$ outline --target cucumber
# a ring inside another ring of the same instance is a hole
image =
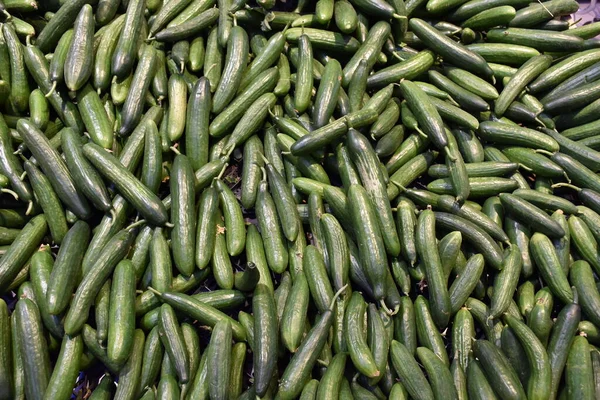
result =
[[[49,180],[56,193],[69,209],[80,218],[85,220],[89,218],[91,214],[89,204],[86,200],[77,190],[72,177],[65,163],[57,151],[52,147],[50,142],[38,128],[26,119],[20,119],[17,125],[17,128],[24,142],[35,157],[43,171]]]
[[[436,398],[459,399],[456,390],[450,370],[432,351],[425,347],[419,347],[417,350],[417,354],[427,373],[430,378],[432,389]]]
[[[416,361],[414,357],[403,344],[397,341],[393,340],[391,344],[390,356],[395,370],[401,379],[407,391],[412,398],[423,400],[429,400],[434,399],[433,390]]]
[[[207,377],[208,383],[208,391],[211,398],[216,399],[226,399],[228,393],[230,381],[231,367],[232,331],[230,321],[224,320],[219,322],[214,326],[207,352],[207,363],[210,363],[213,367],[208,369],[208,373]],[[215,368],[216,365],[220,368]]]
[[[542,154],[535,151],[535,150],[524,147],[514,147],[510,146],[502,149],[502,152],[512,161],[518,163],[531,170],[541,177],[552,178],[559,178],[564,176],[564,172],[560,166],[550,160]]]
[[[194,200],[195,198],[193,169],[190,160],[185,156],[181,155],[177,155],[173,163],[171,173],[174,179],[170,180],[171,191],[174,200],[171,209],[171,217],[174,227],[171,233],[171,238],[173,246],[173,257],[176,268],[184,275],[191,275],[195,267],[195,226],[196,222]]]
[[[552,64],[552,57],[545,55],[542,55],[533,57],[524,63],[511,78],[508,84],[504,86],[504,88],[495,102],[494,112],[499,118],[505,113],[510,105],[517,97],[522,90],[532,81],[547,69]]]
[[[25,298],[18,301],[15,310],[16,319],[13,321],[16,325],[16,332],[19,345],[20,355],[23,364],[25,393],[27,399],[42,399],[47,388],[51,377],[50,357],[46,339],[44,334],[39,310],[36,304],[30,299]]]
[[[479,197],[487,197],[497,195],[503,192],[508,192],[518,188],[518,183],[513,179],[493,177],[475,177],[473,178],[468,178],[469,191],[470,197],[474,198]],[[427,189],[432,192],[438,194],[454,194],[454,189],[450,178],[443,178],[432,181],[427,185]]]
[[[491,385],[488,381],[479,362],[474,360],[469,366],[467,373],[468,395],[470,399],[498,399]]]
[[[468,45],[467,48],[481,56],[489,63],[505,64],[519,66],[521,65],[531,58],[540,55],[539,51],[527,44],[495,43],[486,42],[484,43],[476,43]],[[503,68],[503,75],[508,75],[512,76],[516,71],[510,70],[510,75]],[[499,68],[492,64],[496,70],[496,73],[500,73]]]
[[[592,367],[592,360],[590,350],[590,346],[586,336],[576,336],[570,348],[566,366],[566,384],[568,396],[572,398],[585,399],[593,399],[595,395],[594,378]]]
[[[110,293],[110,303],[108,329],[107,352],[108,358],[117,365],[123,365],[129,356],[133,345],[133,334],[135,330],[135,277],[132,263],[127,260],[123,260],[117,265],[113,273],[112,283]]]
[[[443,56],[448,61],[455,65],[459,65],[473,73],[481,75],[486,78],[492,78],[493,72],[483,57],[473,52],[466,47],[455,42],[442,34],[426,22],[418,18],[413,18],[409,20],[409,26],[412,31],[416,33],[419,38],[425,42],[425,44],[435,52]]]
[[[120,32],[125,21],[125,13],[117,18],[107,26],[105,33],[100,40],[96,51],[96,55],[94,61],[94,68],[92,74],[92,84],[95,89],[105,92],[109,89],[112,75],[111,72],[111,65],[112,57],[117,45],[120,35],[117,33]],[[66,34],[70,33],[68,30]]]
[[[285,34],[286,40],[294,43],[298,42],[301,35],[306,35],[309,39],[314,48],[337,51],[345,53],[353,53],[357,51],[361,44],[355,38],[331,31],[313,28],[289,28]]]
[[[365,190],[373,205],[377,211],[375,217],[378,223],[381,228],[381,232],[387,253],[393,256],[397,256],[400,252],[400,245],[391,211],[391,207],[388,200],[383,176],[379,167],[380,163],[372,147],[366,138],[356,130],[351,129],[348,134],[347,141],[350,156],[356,167]]]
[[[489,383],[493,386],[496,393],[503,398],[526,398],[525,391],[521,383],[517,374],[510,364],[508,360],[497,346],[486,340],[477,340],[473,345],[473,351],[481,366]]]
[[[362,320],[363,321],[366,310],[366,304],[361,294],[357,292],[353,292],[352,296],[345,312],[344,325],[347,346],[352,360],[357,370],[371,378],[379,377],[381,373],[378,369],[374,356],[368,345],[365,337],[361,334],[364,329]]]
[[[278,332],[279,332],[274,298],[273,293],[267,286],[259,283],[254,291],[253,302],[253,314],[255,318],[254,331],[255,342],[253,350],[254,354],[255,385],[255,389],[258,396],[263,396],[267,391],[276,365],[278,341]]]
[[[516,9],[510,5],[501,5],[503,6],[494,7],[484,10],[470,17],[460,25],[464,28],[469,28],[475,30],[486,30],[501,25],[506,25],[516,16]],[[458,13],[461,7],[455,11]],[[473,2],[467,2],[468,4]]]
[[[287,267],[288,259],[287,247],[284,244],[284,235],[281,229],[281,224],[277,215],[277,209],[273,198],[268,191],[266,181],[261,181],[259,185],[258,193],[255,206],[259,225],[263,239],[268,264],[270,269],[277,273],[283,273]]]
[[[439,72],[431,69],[428,73],[429,80],[439,88],[449,93],[458,104],[466,110],[473,112],[484,112],[490,109],[489,105],[483,98],[459,85]]]
[[[355,233],[358,239],[359,251],[361,262],[364,267],[374,294],[377,299],[382,299],[385,293],[385,278],[387,267],[387,262],[383,240],[379,232],[380,228],[376,218],[375,209],[365,189],[358,185],[351,185],[348,191],[348,200],[350,208],[350,214],[355,222]]]
[[[596,172],[599,168],[597,163],[600,159],[600,152],[596,151],[580,142],[576,142],[552,130],[542,128],[543,132],[554,138],[559,144],[563,153],[573,158],[584,165],[588,168]]]
[[[115,234],[106,244],[92,264],[88,267],[83,279],[77,289],[68,312],[65,318],[65,333],[71,335],[75,334],[81,330],[87,319],[91,305],[102,286],[112,273],[117,263],[123,259],[128,252],[130,246],[135,236],[130,230],[124,229]]]
[[[430,244],[435,242],[435,214],[430,210],[423,210],[419,215],[416,228],[416,238],[417,252],[425,269],[429,286],[433,289],[430,294],[431,312],[433,318],[438,328],[443,329],[448,323],[453,306],[445,283],[443,266],[436,246],[430,246]]]
[[[1,299],[0,304],[0,320],[1,324],[0,333],[0,369],[2,372],[1,378],[2,388],[0,392],[0,396],[7,399],[12,398],[15,388],[13,378],[13,359],[11,341],[11,329],[9,312],[8,307],[5,301]]]
[[[118,400],[122,400],[134,398],[138,389],[140,374],[142,368],[143,350],[144,350],[145,336],[141,329],[136,329],[133,336],[133,345],[130,356],[127,360],[126,364],[119,370],[119,379],[121,383],[117,388],[114,399]]]
[[[91,143],[89,143],[83,146],[83,152],[86,157],[96,168],[102,175],[114,182],[121,193],[149,222],[159,226],[164,225],[168,220],[168,216],[165,207],[158,197],[145,186],[113,156],[100,147]]]
[[[365,40],[361,45],[361,47],[355,52],[353,56],[348,62],[344,68],[343,72],[342,85],[347,88],[351,80],[354,75],[360,61],[364,59],[367,63],[367,70],[371,70],[375,64],[377,57],[381,50],[385,41],[391,33],[391,27],[389,23],[385,21],[379,21],[371,27]]]
[[[15,111],[19,113],[26,111],[29,105],[29,86],[25,69],[24,51],[22,46],[18,39],[14,24],[3,24],[2,31],[7,45],[10,64],[10,93],[8,102]]]
[[[219,114],[229,103],[233,99],[242,79],[244,71],[246,67],[247,54],[249,51],[249,45],[248,36],[245,30],[240,27],[236,26],[232,28],[227,44],[227,50],[222,78],[221,79],[213,97],[212,113]]]
[[[67,223],[64,210],[57,196],[52,187],[48,178],[44,176],[40,170],[30,161],[25,161],[24,167],[29,177],[32,187],[45,216],[53,241],[57,244],[61,244],[68,230]]]
[[[514,28],[507,28],[505,29],[493,29],[487,32],[487,39],[493,43],[503,43],[531,47],[539,51],[546,52],[576,51],[582,49],[584,40],[578,37],[565,34],[561,32],[556,32],[536,29]]]
[[[435,212],[436,226],[438,225],[443,229],[452,231],[457,230],[461,232],[464,238],[468,240],[484,257],[486,261],[493,267],[497,269],[501,269],[502,261],[503,258],[499,247],[490,236],[476,225],[461,217],[449,213]]]
[[[30,220],[13,242],[0,261],[0,292],[4,293],[11,283],[25,265],[27,261],[35,252],[41,243],[42,239],[45,235],[48,228],[44,215],[38,215]]]
[[[445,350],[442,336],[439,330],[438,330],[432,317],[428,301],[424,296],[419,295],[414,303],[417,335],[418,342],[433,351],[440,360],[449,367],[449,358]]]
[[[145,45],[141,49],[141,55],[137,66],[134,72],[129,91],[121,111],[121,125],[118,131],[119,135],[126,135],[133,131],[141,120],[144,103],[144,99],[148,93],[155,71],[157,62],[157,58],[156,51],[153,46]]]
[[[381,88],[391,83],[396,83],[403,78],[411,80],[416,78],[425,73],[434,64],[434,56],[432,52],[428,50],[425,50],[418,53],[413,57],[409,59],[393,65],[381,69],[368,76],[367,81],[367,88]]]
[[[78,0],[73,2],[65,2],[66,6],[60,7],[51,20],[53,22],[47,24],[37,36],[36,45],[42,52],[47,52],[53,49],[56,45],[64,32],[71,28],[78,14],[84,5],[90,2],[86,0]]]
[[[563,82],[572,76],[599,61],[600,51],[596,49],[592,49],[577,53],[554,65],[543,72],[532,82],[527,86],[532,93],[538,93],[550,89],[554,86]]]
[[[509,315],[505,315],[505,319],[507,323],[513,330],[524,349],[529,362],[530,374],[527,386],[527,398],[546,398],[549,396],[551,380],[551,370],[549,360],[546,352],[542,344],[532,331],[527,326],[525,323]]]
[[[44,395],[46,398],[61,399],[69,399],[72,393],[72,388],[66,383],[75,381],[78,374],[83,352],[83,344],[82,337],[79,335],[74,337],[64,336],[58,358]]]
[[[414,83],[404,79],[400,84],[401,93],[407,102],[410,109],[413,113],[419,124],[419,126],[436,147],[440,150],[444,149],[447,145],[448,141],[441,117],[427,95],[417,86]]]
[[[519,10],[514,19],[510,21],[509,26],[516,27],[532,27],[556,17],[573,13],[577,11],[579,7],[576,1],[568,0],[552,0],[537,4],[534,4]]]
[[[578,214],[579,212],[577,208],[574,204],[567,200],[555,195],[545,193],[541,193],[537,190],[517,189],[513,194],[543,209],[555,211],[560,210],[567,214]]]
[[[92,6],[86,3],[81,9],[74,23],[73,34],[78,40],[73,40],[67,54],[65,62],[64,80],[67,87],[70,91],[74,92],[82,88],[92,73],[93,67],[93,42],[94,26]]]
[[[492,318],[499,318],[508,308],[518,283],[522,267],[522,255],[517,245],[512,244],[504,258],[502,270],[496,276],[494,280],[493,293],[491,297],[491,302],[490,311]]]
[[[449,289],[449,293],[452,313],[456,313],[463,305],[467,299],[472,293],[478,283],[484,268],[484,260],[482,254],[474,254],[468,261],[460,275],[456,278]]]
[[[453,364],[458,364],[462,369],[466,370],[473,357],[472,348],[475,341],[475,329],[473,317],[467,309],[463,307],[454,316],[452,331],[452,347],[454,355]]]
[[[493,121],[485,121],[480,124],[478,131],[483,139],[497,143],[510,145],[527,147],[537,149],[543,149],[553,153],[559,151],[559,145],[553,138],[534,130],[517,126],[513,126]]]
[[[219,10],[215,8],[210,8],[187,20],[175,25],[171,25],[175,19],[168,24],[167,27],[157,32],[154,37],[158,42],[174,42],[176,43],[183,40],[190,39],[210,26],[219,19]],[[184,13],[182,12],[178,17],[179,17]]]
[[[562,153],[556,153],[550,158],[562,167],[572,181],[572,182],[585,188],[591,189],[595,191],[600,191],[600,181],[595,173],[583,164],[572,157]]]
[[[561,226],[557,222],[552,220],[546,213],[539,208],[525,200],[524,200],[517,196],[503,192],[499,197],[503,205],[508,213],[516,218],[525,222],[536,230],[553,238],[561,238],[565,233]]]
[[[278,397],[283,400],[290,400],[295,398],[299,395],[303,388],[305,383],[309,381],[312,370],[326,342],[327,337],[333,321],[333,312],[330,304],[330,309],[324,312],[316,323],[308,333],[300,346],[286,367],[282,374],[278,389]],[[340,295],[339,291],[334,298]]]

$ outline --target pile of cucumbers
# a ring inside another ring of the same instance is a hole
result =
[[[226,399],[329,400],[600,399],[600,40],[600,22],[579,26],[567,19],[579,8],[575,0],[298,0],[0,0],[0,400],[125,399]]]

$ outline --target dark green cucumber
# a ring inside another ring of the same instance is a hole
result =
[[[489,382],[493,385],[495,392],[503,398],[525,398],[525,391],[521,383],[517,374],[510,364],[508,360],[497,346],[486,340],[476,340],[473,346],[474,352]]]
[[[119,381],[122,383],[118,385],[114,398],[116,400],[124,400],[134,398],[137,392],[142,368],[143,355],[145,339],[145,335],[141,329],[136,329],[133,335],[133,345],[130,356],[124,366],[119,371]]]
[[[292,400],[298,396],[310,378],[311,372],[324,346],[334,318],[331,304],[329,309],[322,314],[317,322],[308,333],[298,349],[294,354],[282,374],[278,389],[278,397],[282,400]],[[341,293],[339,292],[334,298],[334,299]]]
[[[574,51],[581,50],[583,46],[583,39],[575,36],[567,35],[561,32],[556,32],[536,29],[512,28],[489,30],[486,37],[490,42],[494,42],[532,47],[539,51],[547,52]]]
[[[515,290],[517,286],[522,267],[522,256],[518,246],[513,244],[509,249],[503,260],[503,268],[494,280],[494,290],[491,299],[490,313],[493,319],[500,316],[508,309]]]
[[[118,131],[119,135],[126,135],[133,131],[140,121],[142,117],[142,113],[144,106],[144,99],[147,94],[155,72],[157,62],[156,51],[153,46],[149,45],[142,46],[140,59],[134,72],[129,91],[122,108],[121,113],[121,124]]]
[[[23,364],[25,382],[24,383],[26,398],[31,399],[42,399],[50,380],[51,374],[49,352],[46,339],[43,333],[43,328],[39,311],[37,305],[31,300],[25,298],[18,301],[15,309],[16,321],[15,319],[17,337],[15,338],[19,343],[20,356]]]
[[[65,318],[65,332],[71,336],[81,330],[87,319],[91,305],[102,286],[112,273],[117,263],[123,259],[128,252],[130,246],[135,236],[130,230],[125,229],[114,235],[102,250],[93,264],[88,267],[87,272],[77,289],[69,310]]]
[[[80,10],[74,23],[73,34],[78,40],[73,40],[67,54],[65,62],[64,80],[67,87],[70,91],[74,92],[82,88],[91,75],[93,68],[93,49],[94,19],[91,5],[85,4]]]
[[[184,384],[188,382],[189,378],[189,359],[186,350],[183,336],[180,325],[175,314],[175,312],[171,306],[167,304],[163,304],[160,309],[160,315],[158,325],[161,341],[172,363],[179,381]]]
[[[552,57],[545,55],[541,55],[539,56],[533,57],[523,64],[515,74],[511,78],[508,84],[504,88],[495,102],[494,112],[499,118],[503,115],[511,104],[525,87],[549,67],[552,61]]]
[[[133,68],[134,63],[137,58],[137,51],[138,39],[142,31],[143,19],[143,12],[145,8],[145,1],[141,0],[130,0],[127,6],[127,10],[125,14],[125,20],[119,36],[111,61],[111,75],[117,77],[120,81],[129,75]]]
[[[541,177],[554,178],[558,178],[564,176],[564,172],[560,166],[550,160],[542,154],[537,152],[533,149],[529,149],[525,147],[506,147],[501,151],[512,161],[518,163],[531,170]]]
[[[509,26],[520,27],[533,27],[550,19],[555,16],[565,15],[574,12],[579,8],[575,1],[565,0],[551,0],[543,3],[533,4],[518,11],[514,19],[509,24]]]
[[[81,264],[84,253],[84,248],[88,246],[90,235],[90,228],[88,224],[83,221],[78,221],[68,231],[58,252],[50,277],[46,294],[49,314],[59,315],[68,305],[81,273]]]
[[[449,358],[445,350],[442,336],[434,321],[430,308],[428,300],[423,296],[419,295],[414,303],[417,337],[419,343],[428,348],[436,354],[443,363],[449,366]]]
[[[0,261],[0,292],[4,292],[10,285],[13,280],[19,273],[31,256],[39,246],[47,230],[46,218],[42,215],[38,215],[30,220],[21,231],[21,232],[11,245]]]
[[[37,199],[44,213],[53,241],[57,244],[61,244],[68,230],[67,223],[63,208],[58,197],[52,187],[49,180],[34,164],[29,161],[25,161],[24,166]]]
[[[259,283],[254,291],[253,304],[253,313],[255,318],[254,331],[255,342],[253,350],[254,354],[255,386],[257,395],[262,396],[267,390],[276,365],[278,334],[278,325],[273,293],[267,286]]]
[[[20,43],[15,30],[14,24],[3,24],[2,30],[8,49],[10,65],[10,95],[8,101],[13,108],[18,112],[23,112],[28,109],[29,91],[29,86],[25,66],[23,46]]]
[[[565,306],[557,316],[554,327],[553,327],[547,349],[552,375],[552,381],[550,395],[552,399],[557,394],[563,372],[571,346],[575,338],[575,334],[581,317],[581,308],[577,303],[572,303]]]
[[[195,84],[190,93],[190,98],[187,110],[185,137],[186,155],[190,160],[193,170],[197,170],[208,162],[209,119],[211,99],[210,86],[208,79],[202,77]]]
[[[83,344],[82,337],[79,335],[74,337],[64,336],[58,358],[44,395],[47,398],[68,400],[72,393],[72,387],[66,383],[75,381],[79,371],[80,361],[83,351]]]
[[[409,22],[409,28],[435,52],[441,55],[448,61],[463,67],[473,73],[481,75],[486,78],[489,78],[494,74],[483,58],[462,45],[455,42],[452,39],[448,38],[424,21],[418,18],[412,18]]]
[[[423,91],[411,81],[403,80],[400,84],[401,93],[407,102],[408,106],[415,116],[419,124],[419,126],[436,147],[440,150],[444,149],[448,143],[447,135],[443,126],[443,122],[437,110]]]
[[[574,204],[567,200],[555,195],[540,192],[536,190],[518,189],[512,194],[535,205],[543,209],[552,211],[561,210],[567,214],[578,214],[577,208]]]
[[[544,211],[532,204],[514,195],[506,193],[502,193],[499,197],[507,212],[516,218],[526,222],[532,227],[540,232],[544,233],[550,237],[557,238],[564,236],[565,232],[559,224],[551,219]]]
[[[12,355],[11,330],[10,319],[8,307],[4,300],[0,300],[0,371],[2,371],[0,381],[2,385],[1,387],[0,396],[7,399],[12,398],[13,394],[15,390],[13,378],[13,364],[17,363],[12,361],[14,357],[19,357],[19,355]]]
[[[345,312],[344,326],[347,344],[350,356],[356,368],[362,373],[371,378],[378,377],[382,371],[379,371],[372,352],[369,348],[365,337],[361,335],[363,329],[363,321],[366,310],[366,304],[361,294],[357,292],[353,292],[352,296]]]
[[[541,343],[534,333],[529,329],[525,323],[509,315],[505,315],[505,320],[512,329],[519,340],[524,349],[528,359],[531,373],[530,374],[527,386],[527,398],[547,398],[550,392],[551,376],[551,372],[549,360],[546,351]]]
[[[458,395],[455,387],[450,369],[438,358],[436,354],[426,347],[419,347],[417,350],[417,355],[429,377],[432,389],[436,398],[458,399]]]
[[[537,149],[543,149],[552,152],[558,151],[559,147],[558,143],[550,137],[537,131],[531,129],[508,125],[500,122],[490,121],[485,121],[480,124],[479,131],[480,135],[485,139],[497,143],[510,145],[527,147]]]
[[[212,112],[217,114],[225,108],[233,98],[241,82],[244,71],[246,67],[247,54],[249,50],[249,45],[248,36],[245,30],[240,27],[236,26],[232,28],[227,44],[227,50],[223,75],[220,81],[213,98]]]
[[[436,294],[431,298],[431,309],[432,315],[436,324],[440,329],[446,326],[449,320],[452,308],[449,296],[445,282],[443,269],[437,248],[436,246],[429,246],[435,239],[435,216],[431,210],[425,210],[420,213],[417,224],[416,231],[416,239],[417,251],[425,268],[429,286],[433,289],[430,295]]]
[[[357,185],[353,185],[349,188],[348,195],[351,216],[356,222],[363,221],[359,224],[354,225],[359,228],[355,232],[357,237],[362,239],[358,241],[360,257],[372,287],[376,298],[380,299],[384,296],[385,286],[385,272],[387,264],[384,245],[381,237],[377,232],[381,230],[375,217],[375,210],[367,194],[365,189]]]
[[[491,266],[497,269],[501,269],[502,261],[502,256],[500,248],[488,234],[477,226],[464,218],[447,213],[439,212],[435,212],[436,224],[446,230],[457,230],[461,232],[464,238],[468,240],[484,257]]]
[[[95,144],[87,143],[83,148],[84,155],[99,171],[102,175],[114,182],[121,194],[130,201],[135,208],[151,223],[160,226],[164,225],[168,220],[166,209],[158,197],[142,184],[131,172],[127,171],[119,161],[113,156]]]
[[[42,170],[46,174],[56,193],[69,209],[79,217],[83,219],[89,218],[91,210],[88,203],[85,199],[77,190],[72,177],[65,163],[57,152],[51,145],[49,141],[40,130],[27,120],[21,119],[18,123],[17,129],[29,149],[36,158]]]
[[[386,188],[377,157],[372,147],[364,136],[355,130],[350,130],[348,134],[347,144],[348,144],[350,155],[356,166],[362,182],[370,199],[377,210],[376,218],[381,228],[385,247],[388,253],[393,256],[397,256],[400,252],[400,245],[386,192]]]
[[[434,399],[433,391],[430,385],[414,357],[402,343],[395,340],[391,342],[391,351],[390,356],[395,370],[401,379],[407,391],[411,397],[421,400],[430,400]]]
[[[189,275],[194,271],[195,265],[195,226],[196,222],[195,213],[195,207],[194,203],[195,199],[194,180],[195,180],[191,163],[187,157],[182,155],[177,155],[172,166],[170,184],[173,201],[171,209],[171,220],[174,226],[171,232],[171,238],[173,246],[173,257],[176,268],[184,275]]]
[[[107,349],[107,354],[110,360],[118,365],[123,365],[129,356],[133,345],[133,335],[135,328],[135,274],[132,263],[127,260],[123,260],[115,268],[113,275],[110,297]]]
[[[430,70],[428,73],[429,80],[436,86],[442,90],[450,94],[453,99],[462,107],[467,111],[476,112],[484,112],[490,109],[489,104],[480,96],[464,88],[439,72],[435,70]]]

